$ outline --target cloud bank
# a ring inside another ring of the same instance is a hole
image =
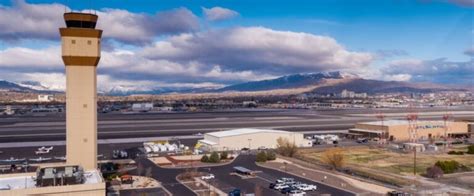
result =
[[[128,44],[142,44],[151,42],[156,36],[165,35],[176,34],[195,31],[199,29],[199,24],[198,17],[194,15],[191,11],[185,8],[178,8],[157,13],[153,15],[142,13],[133,13],[126,10],[105,8],[95,12],[99,15],[98,28],[104,30],[103,39],[111,39]],[[65,10],[71,9],[61,4],[29,4],[21,0],[16,0],[11,7],[0,7],[0,40],[9,41],[27,39],[40,39],[59,40],[58,28],[65,26],[62,16]]]

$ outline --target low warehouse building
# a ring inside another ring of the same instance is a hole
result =
[[[410,134],[409,130],[410,126],[409,121],[405,120],[390,120],[386,121],[382,121],[356,123],[355,128],[349,130],[349,133],[355,134],[359,134],[363,136],[372,138],[385,136],[391,141],[410,141]],[[427,140],[431,138],[436,139],[443,138],[446,132],[447,137],[462,137],[470,135],[468,129],[468,123],[464,122],[454,122],[450,121],[446,122],[446,127],[444,121],[421,121],[416,121],[415,126],[418,140]]]
[[[214,132],[206,133],[203,140],[199,140],[199,143],[210,150],[222,151],[223,150],[240,150],[244,148],[254,149],[263,148],[276,148],[278,138],[283,138],[288,140],[289,142],[294,143],[299,147],[312,147],[312,141],[305,139],[303,133],[298,133],[278,130],[260,129],[256,129],[246,128],[244,129],[237,129],[225,131]]]

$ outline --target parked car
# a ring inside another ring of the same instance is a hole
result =
[[[359,143],[368,143],[368,139],[366,138],[358,138],[356,142]]]
[[[302,196],[306,195],[306,192],[299,190],[292,190],[289,192],[289,196]]]
[[[392,191],[387,193],[389,194],[387,195],[392,196],[411,196],[411,194],[405,192],[397,191]]]
[[[313,191],[317,190],[317,186],[315,185],[301,184],[302,185],[298,185],[297,187],[299,190],[306,191]]]
[[[231,191],[227,194],[230,196],[240,196],[241,194],[241,190],[239,189],[235,189]]]
[[[269,186],[270,189],[274,189],[274,188],[276,184],[274,183],[270,183]]]
[[[279,178],[281,179],[277,179],[276,182],[279,183],[283,183],[294,182],[294,179],[292,178]]]
[[[115,159],[125,159],[129,158],[129,156],[127,152],[128,151],[120,150],[113,150],[113,155],[111,156]]]
[[[276,184],[274,187],[275,190],[280,190],[285,188],[289,188],[289,185],[283,184]]]
[[[291,191],[296,190],[295,188],[291,187],[288,186],[288,187],[282,189],[279,191],[283,194],[289,194]]]
[[[209,175],[201,176],[202,181],[203,180],[208,180],[213,179],[216,177],[212,174],[207,174]]]

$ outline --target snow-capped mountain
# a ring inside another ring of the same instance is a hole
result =
[[[39,82],[35,81],[23,81],[18,83],[17,84],[17,85],[27,88],[39,91],[47,91],[51,90],[51,89],[43,85]]]
[[[316,85],[320,84],[326,80],[331,79],[351,79],[360,78],[357,76],[352,74],[335,71],[335,72],[306,73],[302,74],[296,74],[284,76],[274,79],[250,82],[232,85],[219,89],[217,90],[221,92],[226,91],[259,91],[266,90],[285,89],[298,88]]]

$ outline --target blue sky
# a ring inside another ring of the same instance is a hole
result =
[[[48,6],[53,11],[64,5],[73,10],[93,9],[99,11],[99,16],[109,21],[125,12],[136,16],[133,24],[143,29],[135,35],[115,31],[125,24],[103,24],[104,34],[108,31],[106,53],[111,58],[133,58],[135,62],[121,62],[101,61],[104,68],[99,70],[105,83],[115,81],[125,86],[139,83],[143,88],[151,86],[219,86],[246,81],[270,78],[292,73],[343,70],[374,79],[391,80],[401,80],[468,85],[472,83],[473,71],[474,3],[467,0],[344,0],[319,1],[309,0],[294,1],[214,0],[174,0],[152,1],[147,0],[55,1],[13,1],[0,0],[0,13],[23,13],[26,17],[45,18],[43,22],[55,17],[36,13],[28,13],[36,6]],[[5,60],[12,52],[8,49],[29,49],[38,53],[55,51],[59,43],[54,34],[48,31],[42,32],[15,27],[0,18],[0,27],[14,29],[0,36],[0,67],[11,74],[20,70],[9,60]],[[128,73],[115,73],[112,68],[123,66],[137,66],[144,70],[164,67],[171,71],[151,73],[129,69],[136,76],[130,77]],[[33,71],[47,75],[56,74],[57,83],[61,82],[60,69],[49,67],[45,61],[39,70],[30,65]],[[30,62],[19,63],[27,69]],[[57,60],[52,60],[50,64],[59,64]],[[220,40],[222,44],[214,43],[214,39]],[[263,37],[250,38],[253,34]],[[206,52],[197,54],[195,49]],[[417,70],[406,70],[415,66]],[[142,39],[131,38],[139,35]],[[261,48],[262,44],[271,48]],[[294,40],[307,40],[300,43]],[[171,55],[168,51],[177,51]]]

